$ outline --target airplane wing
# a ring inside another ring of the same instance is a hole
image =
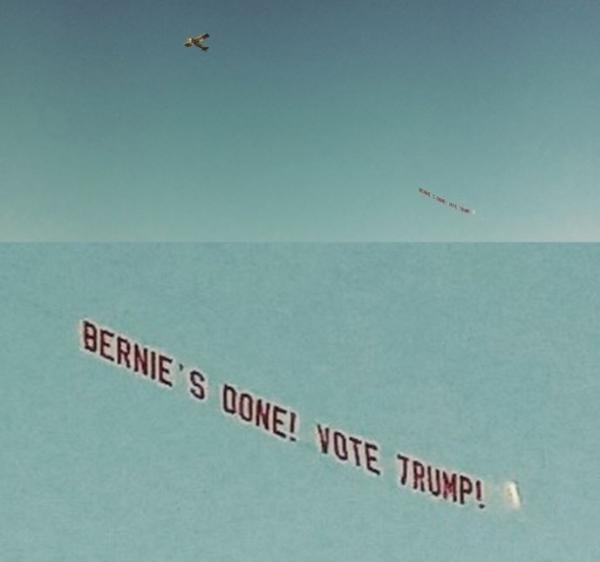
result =
[[[207,33],[205,33],[194,37],[193,39],[196,40],[201,41],[205,39],[209,38],[209,34]]]

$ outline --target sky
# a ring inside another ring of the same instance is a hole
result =
[[[584,244],[450,244],[454,242],[598,242],[600,211],[600,3],[580,0],[548,2],[268,0],[79,1],[3,0],[0,21],[0,284],[3,391],[0,395],[0,560],[188,560],[457,561],[594,561],[600,559],[597,536],[598,456],[598,247]],[[210,393],[205,404],[191,399],[181,375],[168,391],[81,351],[77,326],[84,317],[166,351],[208,374]],[[399,451],[443,468],[473,475],[485,483],[486,508],[440,501],[398,485],[392,457]],[[283,441],[224,415],[219,406],[219,384],[230,383],[295,409],[301,421],[297,442]],[[319,421],[380,444],[382,475],[376,478],[318,453],[313,428]],[[515,480],[522,494],[522,509],[509,509],[501,486]],[[208,53],[182,46],[187,36],[210,32]],[[477,213],[460,213],[418,193],[421,187]],[[98,244],[94,242],[212,242],[205,244]],[[16,244],[12,242],[66,241],[82,244]]]
[[[0,340],[2,344],[2,391],[0,395],[0,559],[4,561],[219,561],[594,562],[598,560],[599,448],[598,326],[600,258],[595,244],[4,244],[0,246]],[[83,318],[169,355],[186,369],[169,374],[174,386],[165,388],[82,349],[79,328]],[[397,452],[483,481],[485,508],[470,500],[463,506],[399,485],[393,461]],[[226,383],[296,411],[299,419],[298,441],[283,440],[221,412],[219,386]],[[381,475],[375,476],[319,452],[313,432],[318,422],[378,444]],[[203,403],[189,396],[185,375],[192,368],[200,369],[208,380],[208,398]],[[517,511],[504,501],[501,487],[512,480],[518,483],[522,502]]]
[[[0,240],[118,241],[122,240],[267,241],[598,241],[600,126],[600,4],[591,1],[527,2],[338,1],[208,0],[164,2],[4,0],[0,27],[2,77],[0,115]],[[476,216],[457,212],[419,194],[420,186],[477,212]],[[183,48],[186,36],[208,31],[210,51]]]

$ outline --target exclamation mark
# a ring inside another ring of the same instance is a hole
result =
[[[480,502],[479,504],[479,508],[483,509],[485,506],[483,498],[483,485],[481,481],[477,479],[476,484],[476,497],[478,502]]]
[[[296,428],[297,416],[295,412],[291,411],[290,412],[290,422],[289,439],[292,441],[296,441]]]

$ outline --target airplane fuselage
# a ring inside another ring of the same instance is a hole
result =
[[[188,37],[184,44],[185,47],[189,47],[196,46],[204,50],[208,50],[208,47],[203,45],[204,41],[210,36],[207,34],[194,37]]]

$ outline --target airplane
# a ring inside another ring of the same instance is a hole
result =
[[[202,44],[209,36],[208,32],[200,35],[193,37],[189,37],[184,44],[185,47],[189,47],[196,46],[204,51],[208,51],[209,47]]]

